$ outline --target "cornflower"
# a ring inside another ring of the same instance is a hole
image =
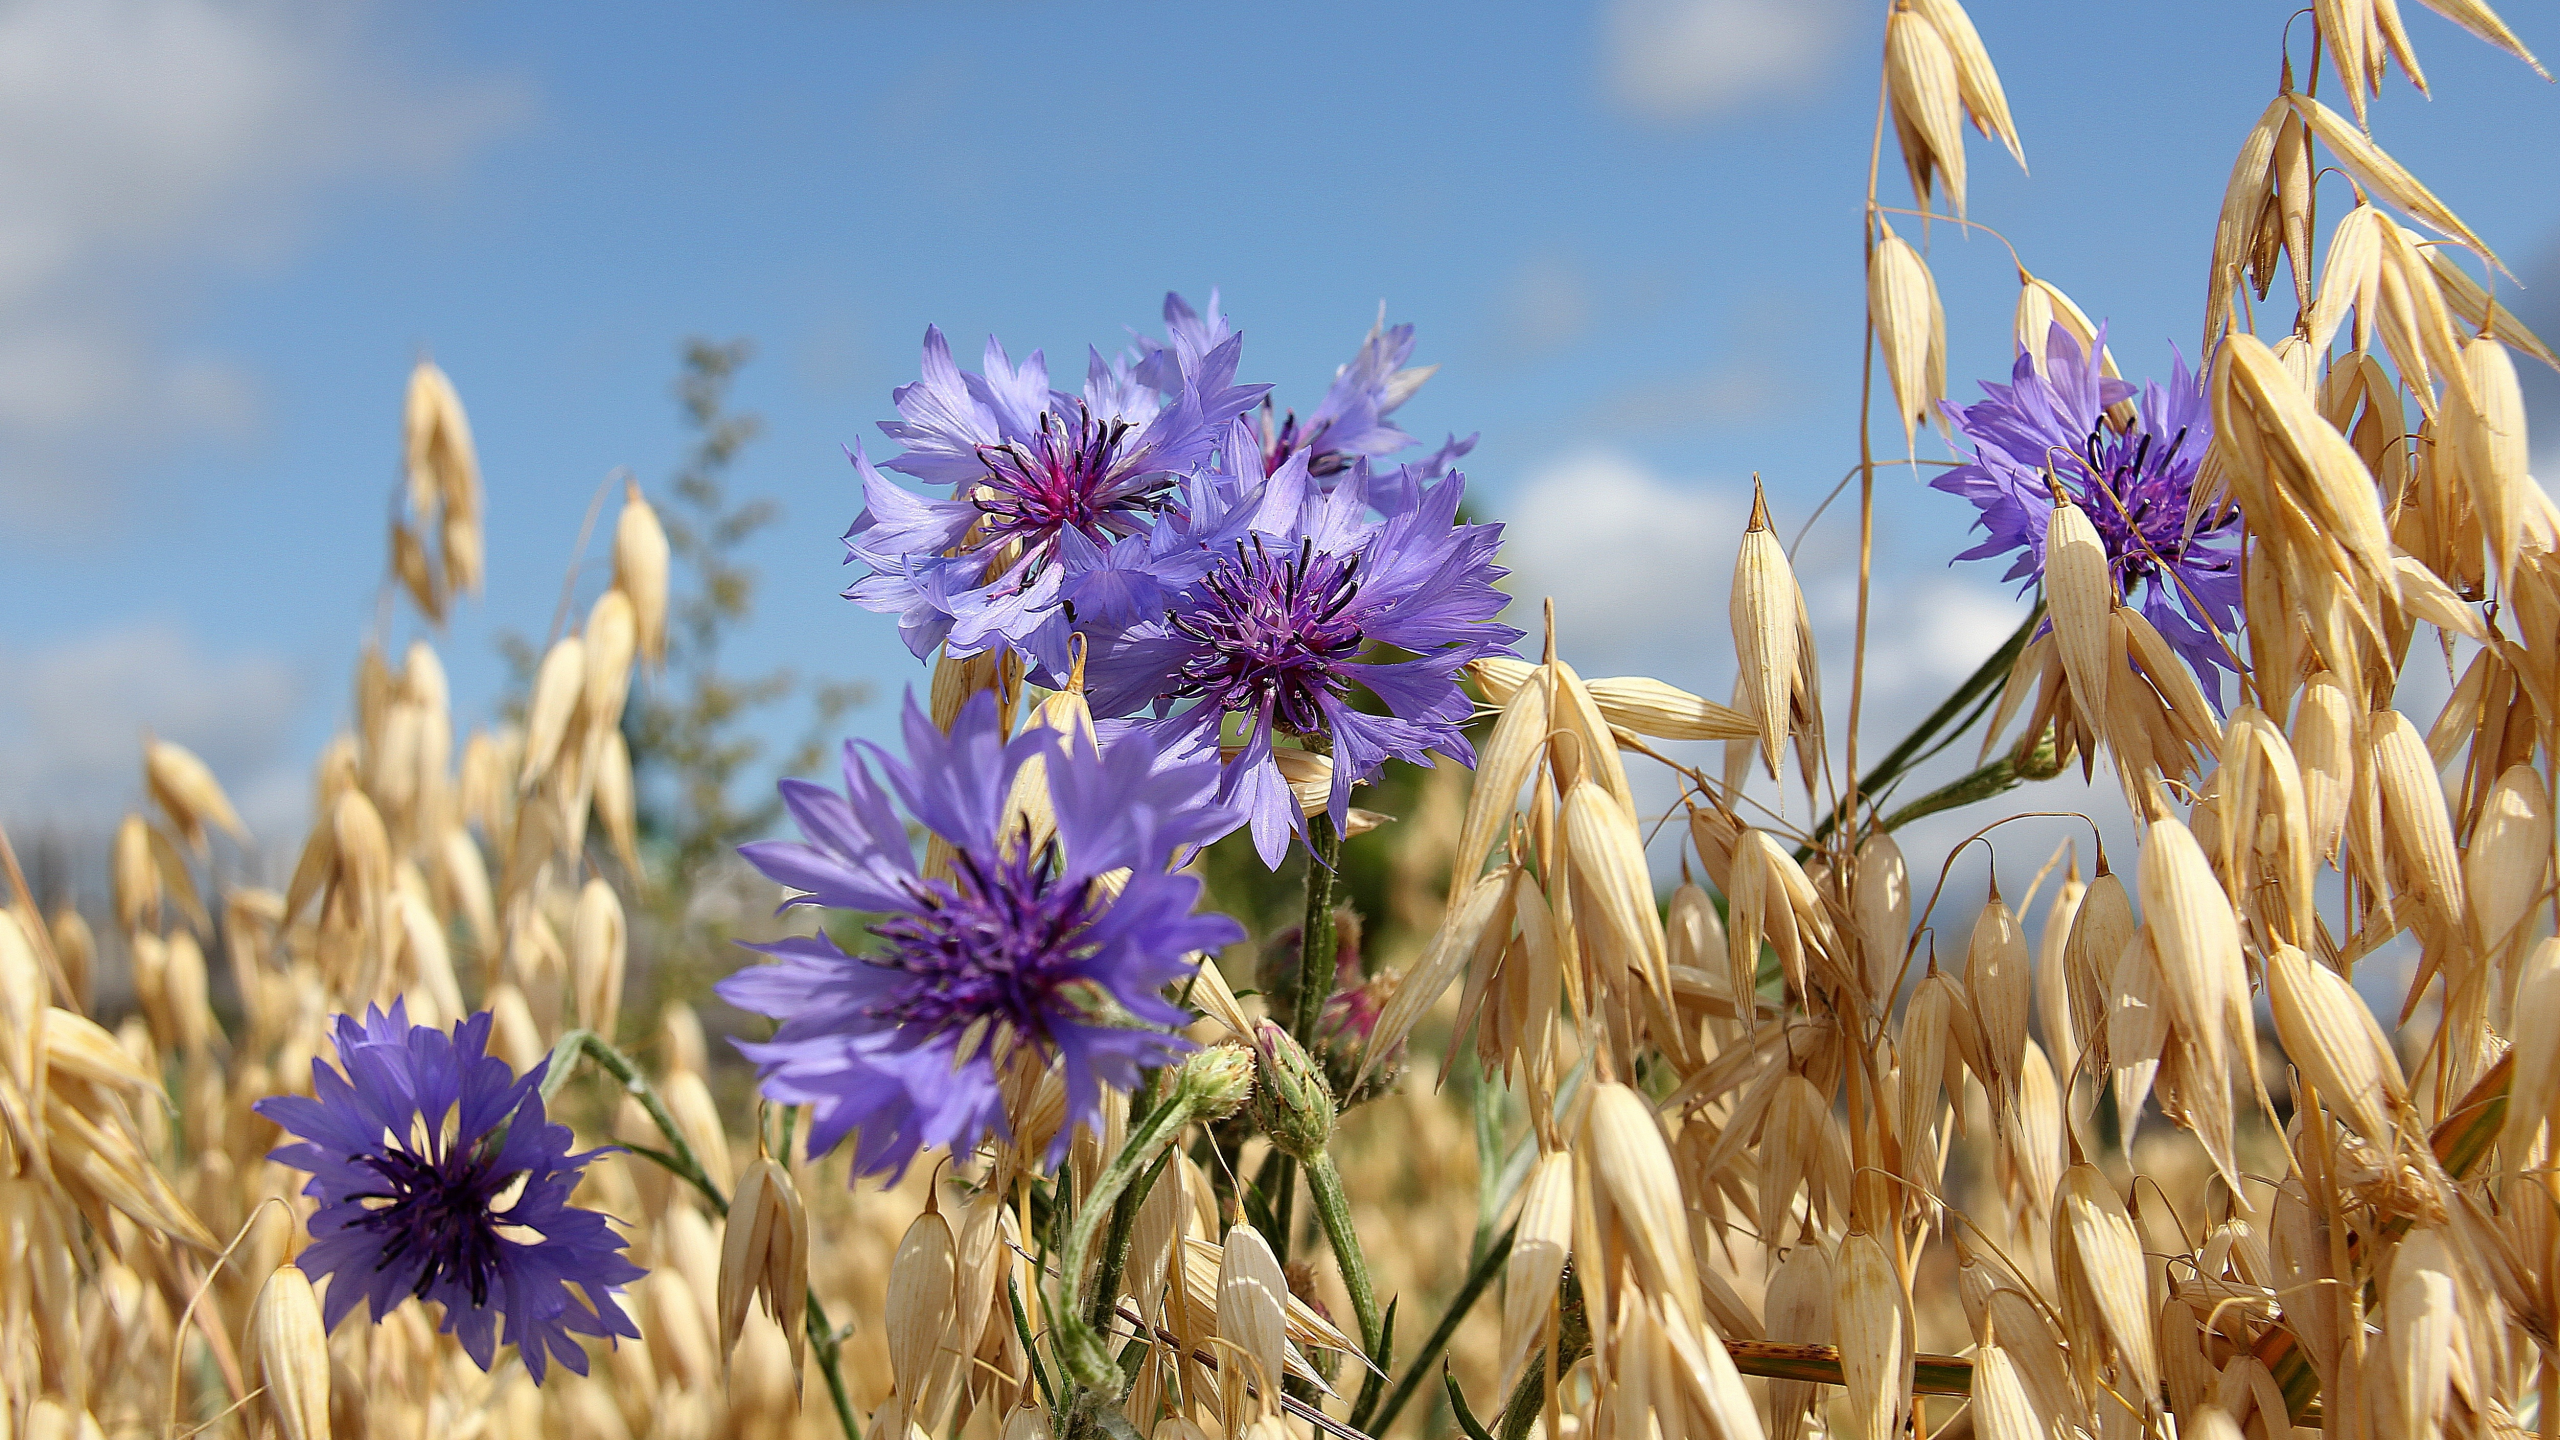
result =
[[[493,1016],[479,1012],[446,1031],[409,1024],[403,999],[386,1012],[370,1006],[361,1022],[342,1014],[331,1035],[340,1066],[312,1059],[314,1096],[275,1096],[256,1102],[253,1109],[300,1139],[271,1151],[270,1160],[312,1173],[303,1192],[321,1202],[308,1223],[312,1241],[295,1263],[327,1284],[322,1321],[332,1329],[363,1299],[377,1324],[405,1297],[435,1302],[443,1311],[440,1326],[486,1371],[500,1343],[516,1344],[531,1379],[541,1383],[551,1357],[584,1376],[590,1364],[575,1335],[639,1338],[640,1331],[619,1304],[620,1289],[646,1273],[622,1257],[623,1242],[600,1215],[568,1203],[584,1166],[606,1150],[570,1154],[571,1129],[548,1122],[539,1088],[548,1061],[520,1076],[486,1051]]]
[[[1159,992],[1192,972],[1199,956],[1243,937],[1226,915],[1193,913],[1201,881],[1168,872],[1178,858],[1232,830],[1240,817],[1208,801],[1214,765],[1166,759],[1146,737],[1123,737],[1104,747],[1039,726],[1007,739],[992,694],[978,694],[945,734],[908,698],[905,760],[867,743],[846,745],[843,794],[798,779],[782,781],[782,799],[806,839],[745,844],[740,853],[767,876],[797,892],[784,903],[862,913],[875,945],[850,955],[825,933],[753,946],[781,963],[744,967],[715,987],[728,1002],[783,1022],[771,1042],[738,1042],[758,1067],[763,1094],[780,1103],[814,1105],[808,1152],[815,1156],[854,1136],[853,1175],[900,1173],[925,1146],[965,1154],[989,1138],[1011,1138],[1002,1082],[1015,1065],[1062,1065],[1067,1112],[1051,1151],[1053,1161],[1077,1123],[1098,1121],[1101,1084],[1132,1088],[1142,1067],[1162,1066],[1191,1047],[1171,1030],[1191,1018]],[[924,876],[898,807],[954,850],[949,879]],[[1014,798],[1017,781],[1046,784],[1056,833],[1039,837]]]

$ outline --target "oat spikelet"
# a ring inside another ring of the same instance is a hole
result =
[[[164,740],[151,740],[145,748],[145,777],[148,791],[188,844],[200,854],[205,850],[207,823],[245,844],[250,836],[209,767],[189,750]]]
[[[1880,217],[1876,220],[1880,234],[1870,260],[1868,283],[1869,318],[1883,351],[1888,378],[1909,446],[1920,421],[1935,419],[1937,403],[1944,398],[1945,332],[1943,308],[1930,271],[1917,252]]]
[[[737,1347],[751,1302],[760,1302],[789,1339],[795,1384],[803,1369],[806,1338],[804,1324],[808,1279],[809,1231],[807,1212],[786,1169],[769,1158],[758,1157],[740,1177],[724,1227],[718,1279],[719,1341],[725,1375]]]
[[[1860,1231],[1844,1237],[1838,1249],[1834,1311],[1849,1423],[1839,1432],[1848,1440],[1888,1440],[1904,1432],[1911,1409],[1911,1380],[1914,1357],[1911,1307],[1892,1259],[1877,1238]]]
[[[626,481],[625,503],[616,524],[614,587],[629,597],[636,625],[639,653],[654,667],[664,664],[669,590],[669,543],[655,511],[635,482]]]
[[[328,1440],[332,1433],[330,1411],[332,1375],[327,1336],[312,1283],[300,1268],[288,1262],[272,1272],[258,1293],[249,1321],[253,1382],[263,1387],[261,1407],[284,1440]]]
[[[2313,962],[2297,947],[2279,943],[2267,955],[2268,996],[2277,1032],[2286,1052],[2328,1108],[2340,1114],[2370,1145],[2389,1150],[2393,1118],[2406,1102],[2406,1085],[2390,1043],[2352,986],[2326,967]]]
[[[1783,548],[1772,527],[1763,494],[1756,481],[1753,508],[1735,567],[1730,617],[1748,710],[1757,724],[1762,758],[1772,779],[1782,775],[1799,651],[1796,633],[1795,581]]]
[[[1966,161],[1962,140],[1963,94],[1956,56],[1937,27],[1916,8],[1898,6],[1887,16],[1885,72],[1896,132],[1899,136],[1915,196],[1925,208],[1938,177],[1942,177],[1953,212],[1961,218],[1966,210]]]

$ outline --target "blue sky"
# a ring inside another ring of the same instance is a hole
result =
[[[886,621],[840,602],[837,536],[856,508],[839,446],[873,431],[930,321],[972,356],[988,330],[1063,367],[1153,321],[1163,290],[1220,287],[1247,337],[1245,377],[1309,405],[1384,301],[1444,370],[1401,417],[1416,434],[1483,432],[1468,468],[1483,508],[1510,521],[1523,590],[1559,596],[1568,651],[1595,674],[1640,669],[1720,695],[1731,679],[1724,587],[1753,470],[1790,527],[1854,458],[1862,287],[1858,243],[1883,5],[1839,0],[1603,0],[1595,5],[878,3],[344,7],[206,0],[30,0],[0,18],[0,194],[0,383],[0,813],[19,823],[98,824],[132,800],[143,725],[204,750],[256,815],[293,827],[308,757],[343,718],[349,662],[373,615],[406,368],[431,351],[469,405],[489,486],[489,591],[439,639],[467,721],[500,684],[493,629],[542,629],[589,494],[615,466],[661,481],[683,445],[668,387],[682,336],[753,336],[762,351],[736,392],[769,426],[736,477],[787,513],[754,550],[765,598],[735,660],[901,684],[921,677]],[[2128,369],[2166,371],[2169,344],[2195,345],[2211,221],[2235,147],[2272,92],[2287,5],[2273,0],[1976,0],[1972,13],[2004,77],[2033,173],[1975,139],[1971,211],[2112,329]],[[2374,131],[2539,289],[2524,303],[2560,330],[2560,89],[2410,5],[2433,102],[2393,78]],[[1947,571],[1970,512],[1898,474],[1883,480],[1877,729],[1964,673],[2014,622],[1990,566]],[[1954,387],[2005,373],[2014,275],[1999,243],[1937,226],[1930,253],[1947,304]],[[1802,556],[1827,638],[1844,620],[1847,510]],[[2560,29],[2533,4],[2507,5],[2529,44],[2560,58]],[[1889,153],[1885,201],[1909,203]]]

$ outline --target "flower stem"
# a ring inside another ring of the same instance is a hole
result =
[[[1305,915],[1301,935],[1301,951],[1291,1035],[1312,1054],[1316,1047],[1317,1031],[1325,1005],[1332,993],[1337,961],[1338,934],[1333,920],[1342,838],[1326,813],[1308,817]]]
[[[706,1171],[647,1077],[631,1059],[593,1031],[575,1028],[562,1036],[551,1052],[539,1092],[546,1103],[564,1088],[581,1058],[590,1060],[620,1082],[628,1095],[639,1101],[670,1147],[664,1152],[637,1146],[629,1147],[692,1185],[725,1222],[729,1209],[728,1199]],[[813,1285],[807,1292],[804,1327],[847,1440],[861,1440],[859,1423],[854,1415],[840,1364],[840,1342]]]
[[[1319,1151],[1309,1158],[1305,1168],[1316,1209],[1333,1251],[1359,1327],[1368,1370],[1352,1414],[1361,1415],[1375,1402],[1384,1380],[1384,1335],[1370,1274],[1337,1166],[1328,1152]]]
[[[1087,1310],[1107,1318],[1118,1282],[1117,1266],[1098,1286],[1094,1307],[1076,1303],[1085,1261],[1095,1238],[1118,1210],[1117,1201],[1142,1172],[1152,1176],[1151,1165],[1193,1118],[1194,1096],[1178,1084],[1171,1095],[1132,1129],[1125,1144],[1082,1199],[1058,1261],[1060,1292],[1052,1305],[1053,1345],[1065,1377],[1090,1389],[1119,1383],[1119,1373],[1099,1335],[1099,1322],[1086,1320]],[[1126,1230],[1115,1223],[1115,1242],[1109,1246],[1125,1259]]]

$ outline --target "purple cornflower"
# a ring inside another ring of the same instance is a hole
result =
[[[312,1173],[304,1192],[321,1203],[309,1222],[312,1241],[295,1262],[327,1283],[323,1322],[332,1329],[363,1299],[377,1324],[404,1298],[413,1296],[442,1306],[442,1326],[485,1371],[500,1343],[514,1343],[537,1384],[552,1356],[578,1374],[588,1374],[588,1359],[574,1335],[640,1338],[616,1292],[645,1273],[620,1255],[624,1244],[599,1214],[568,1203],[584,1166],[603,1150],[570,1154],[571,1129],[548,1122],[539,1089],[547,1061],[518,1078],[504,1061],[485,1053],[493,1018],[485,1011],[458,1023],[451,1033],[409,1024],[403,1000],[387,1012],[369,1006],[362,1023],[342,1014],[332,1037],[342,1070],[313,1059],[314,1097],[276,1096],[256,1102],[254,1110],[301,1139],[271,1151],[269,1159]]]
[[[1176,749],[1219,746],[1229,717],[1237,719],[1218,793],[1249,813],[1258,852],[1275,867],[1305,820],[1272,755],[1276,735],[1333,755],[1329,816],[1338,828],[1345,822],[1350,785],[1370,780],[1390,756],[1420,764],[1433,749],[1472,763],[1473,751],[1460,729],[1471,708],[1455,677],[1466,662],[1514,643],[1522,632],[1494,622],[1506,599],[1492,584],[1506,572],[1493,564],[1502,527],[1456,522],[1465,477],[1454,472],[1421,492],[1415,504],[1382,520],[1373,519],[1358,468],[1329,492],[1316,489],[1302,450],[1266,479],[1215,477],[1180,524],[1197,577],[1170,590],[1163,609],[1126,625],[1093,627],[1090,669],[1096,714],[1126,715],[1151,708],[1154,718],[1140,723]],[[1229,453],[1250,456],[1249,431],[1239,422]],[[1407,659],[1367,659],[1372,646],[1392,647]],[[1359,689],[1376,698],[1385,714],[1356,707]]]
[[[991,336],[980,375],[960,372],[939,329],[927,329],[921,379],[894,392],[901,420],[882,422],[883,432],[907,448],[884,467],[951,490],[949,498],[920,497],[889,481],[857,447],[852,454],[866,506],[846,535],[847,558],[870,568],[844,595],[869,608],[899,615],[902,635],[920,659],[945,643],[955,656],[1011,645],[1054,669],[1061,666],[1083,558],[1149,528],[1173,486],[1207,460],[1221,424],[1250,407],[1268,387],[1232,385],[1242,336],[1229,336],[1193,358],[1173,386],[1161,391],[1092,352],[1082,393],[1052,391],[1044,356],[1036,350],[1017,367]]]
[[[854,1175],[900,1172],[927,1145],[965,1154],[987,1138],[1011,1135],[1000,1087],[1016,1060],[1063,1064],[1067,1106],[1052,1158],[1076,1125],[1098,1117],[1101,1083],[1131,1088],[1141,1067],[1163,1065],[1190,1047],[1168,1029],[1190,1019],[1158,992],[1192,972],[1195,956],[1243,938],[1243,929],[1225,915],[1193,913],[1201,881],[1167,871],[1177,855],[1229,832],[1241,817],[1208,801],[1215,766],[1167,760],[1146,737],[1123,737],[1101,750],[1040,727],[1006,739],[992,694],[979,694],[944,735],[909,697],[904,761],[868,744],[846,746],[843,793],[786,779],[781,794],[806,840],[742,845],[741,854],[767,876],[800,893],[785,902],[865,913],[877,947],[851,956],[824,934],[754,946],[782,963],[744,967],[715,987],[730,1004],[783,1021],[772,1042],[738,1044],[758,1064],[762,1092],[779,1103],[815,1105],[808,1152],[814,1156],[855,1135]],[[1007,804],[1019,771],[1039,756],[1055,815],[1056,837],[1036,846]],[[950,879],[925,879],[891,793],[911,817],[954,849]],[[1115,896],[1100,878],[1116,869],[1128,877]]]
[[[1292,409],[1275,420],[1272,400],[1263,398],[1259,442],[1263,474],[1274,474],[1292,455],[1306,455],[1310,476],[1321,481],[1416,443],[1412,436],[1388,420],[1436,371],[1439,366],[1407,367],[1415,344],[1413,325],[1385,326],[1383,309],[1351,361],[1339,369],[1325,396],[1302,423]],[[1213,289],[1205,317],[1177,294],[1168,294],[1163,308],[1168,340],[1162,343],[1139,337],[1148,352],[1132,373],[1167,393],[1230,333]],[[1472,450],[1476,437],[1452,437],[1413,480],[1435,479],[1450,461]],[[1419,486],[1408,484],[1400,487],[1372,486],[1372,500],[1409,500]],[[1380,508],[1394,514],[1393,503]]]
[[[1945,404],[1946,416],[1975,448],[1971,462],[1940,475],[1931,485],[1972,501],[1987,539],[1956,558],[1970,561],[2020,551],[2005,577],[2032,589],[2042,578],[2045,533],[2053,502],[2046,476],[2052,475],[2087,515],[2105,544],[2119,591],[2185,658],[2219,703],[2216,668],[2231,668],[2222,636],[2237,632],[2243,591],[2238,568],[2241,522],[2236,509],[2220,504],[2190,527],[2190,502],[2199,467],[2213,437],[2209,401],[2181,358],[2175,361],[2168,386],[2146,381],[2132,426],[2120,429],[2103,417],[2107,409],[2135,396],[2133,386],[2100,373],[2105,331],[2087,348],[2059,324],[2052,327],[2041,373],[2032,354],[2021,349],[2010,385],[1982,384],[1987,399],[1961,410]]]

